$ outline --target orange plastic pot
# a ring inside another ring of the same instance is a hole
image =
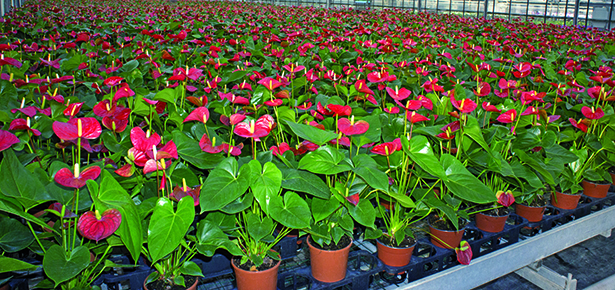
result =
[[[235,265],[235,261],[231,263],[234,269],[236,278],[237,286],[238,290],[258,289],[269,290],[277,290],[277,280],[278,272],[281,261],[277,261],[276,265],[269,269],[262,271],[247,271],[240,268]]]
[[[544,213],[546,208],[546,206],[538,207],[527,206],[522,204],[515,204],[515,213],[520,216],[525,218],[530,222],[540,222],[543,218]]]
[[[464,231],[465,231],[465,227],[461,229],[456,231],[442,230],[435,228],[430,224],[430,240],[432,244],[438,247],[448,249],[452,249],[458,247],[463,237]]]
[[[552,194],[551,199],[551,204],[556,207],[562,209],[571,210],[576,208],[580,199],[581,195],[579,194],[574,195],[570,194],[562,193],[556,191],[555,194]]]
[[[352,242],[349,245],[342,249],[329,251],[316,248],[312,243],[310,236],[307,240],[310,251],[310,259],[312,275],[316,280],[323,282],[330,283],[339,281],[345,278],[346,274],[349,253]]]
[[[489,215],[482,213],[477,213],[475,217],[476,226],[481,230],[486,232],[495,233],[503,231],[504,228],[509,215],[501,216],[495,216]]]
[[[383,244],[377,239],[377,248],[378,258],[385,264],[389,266],[396,267],[400,267],[408,265],[411,259],[413,251],[416,245],[416,243],[410,247],[401,248],[388,246]]]
[[[584,180],[582,183],[583,190],[585,195],[590,197],[597,198],[605,198],[611,185],[610,183],[602,184]]]
[[[197,288],[198,282],[198,280],[199,282],[198,277],[197,278],[193,285],[189,287],[186,288],[186,290],[196,290]],[[144,290],[149,290],[149,289],[146,284],[147,280],[147,278],[144,282],[143,287]]]

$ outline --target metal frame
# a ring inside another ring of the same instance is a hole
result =
[[[611,206],[553,229],[473,260],[470,265],[454,267],[399,287],[394,285],[386,289],[408,289],[435,290],[442,289],[442,285],[453,285],[460,289],[471,289],[527,266],[538,260],[552,255],[565,249],[598,235],[604,234],[615,227],[615,206]]]

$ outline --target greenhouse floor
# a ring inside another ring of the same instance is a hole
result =
[[[615,231],[612,231],[611,237],[607,238],[600,235],[562,251],[543,260],[543,265],[562,275],[572,274],[572,278],[577,280],[577,289],[583,289],[608,277],[615,274]],[[506,289],[511,290],[528,290],[541,289],[514,273],[507,275],[475,289],[486,290]],[[611,289],[615,289],[613,284]]]

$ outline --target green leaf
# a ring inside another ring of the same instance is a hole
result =
[[[238,168],[238,164],[235,158],[230,157],[225,159],[213,170],[210,173],[203,185],[200,196],[200,206],[202,212],[218,210],[235,200],[245,193],[249,187],[251,182],[251,173],[250,166],[242,166],[240,171]]]
[[[26,248],[34,241],[34,237],[29,229],[24,225],[16,219],[8,217],[9,216],[0,215],[0,247],[3,251],[11,253],[12,252],[16,252],[22,250]]]
[[[4,273],[16,271],[32,271],[39,267],[20,260],[4,256],[0,256],[0,265],[2,265],[2,267],[0,267],[0,273]]]
[[[199,145],[198,141],[192,139],[181,132],[176,130],[173,134],[173,139],[176,144],[178,153],[180,157],[200,169],[212,169],[216,167],[224,158],[224,156],[220,154],[210,154],[202,151]]]
[[[243,70],[239,70],[232,73],[230,75],[227,80],[227,84],[228,83],[234,82],[243,78],[247,75],[248,71]]]
[[[173,104],[175,104],[176,100],[176,91],[172,88],[168,88],[161,91],[157,92],[155,96],[154,95],[154,100],[158,100]]]
[[[123,72],[127,72],[129,73],[135,70],[139,65],[139,64],[138,60],[134,60],[134,59],[130,61],[129,61],[123,65],[121,69]]]
[[[271,196],[278,195],[282,184],[282,173],[273,163],[267,162],[262,168],[258,160],[253,160],[248,163],[252,168],[253,179],[251,186],[252,191],[256,199],[265,213],[269,215],[269,201]]]
[[[197,241],[196,247],[198,252],[207,256],[213,256],[218,248],[223,248],[230,252],[233,256],[241,256],[242,252],[235,243],[231,242],[228,237],[219,226],[209,219],[201,220],[197,225],[197,231],[196,235]]]
[[[520,161],[526,164],[541,175],[546,183],[555,186],[554,177],[547,171],[546,166],[542,161],[533,157],[528,156],[525,152],[519,149],[512,149],[516,156],[518,156]]]
[[[349,206],[348,210],[350,214],[354,219],[354,220],[363,225],[369,228],[373,228],[375,223],[376,211],[370,201],[366,199],[362,199],[356,206]]]
[[[328,199],[330,195],[330,192],[328,187],[321,178],[309,172],[301,170],[293,169],[287,169],[285,168],[280,170],[283,174],[282,187],[283,188],[295,191],[304,192],[323,199]]]
[[[26,220],[34,223],[40,226],[53,231],[59,234],[59,233],[40,219],[33,216],[33,215],[29,214],[21,209],[16,205],[6,200],[2,200],[2,196],[0,196],[0,211],[15,215],[25,219]]]
[[[340,204],[338,200],[334,198],[327,199],[313,198],[311,206],[312,208],[312,215],[315,222],[321,221],[326,218],[330,215],[338,208]]]
[[[485,140],[481,131],[477,120],[474,116],[468,115],[467,116],[467,121],[465,125],[464,126],[463,133],[468,136],[482,147],[486,152],[491,153],[491,150],[489,146]]]
[[[447,178],[442,165],[431,149],[431,145],[426,137],[421,135],[414,135],[411,139],[401,138],[402,147],[404,152],[422,169],[428,173],[443,180],[443,182]]]
[[[310,152],[301,159],[299,163],[299,169],[304,169],[317,174],[335,174],[351,170],[351,166],[345,163],[340,164],[345,156],[334,147],[327,145],[318,148],[317,150]]]
[[[313,126],[295,123],[294,122],[286,121],[286,122],[290,127],[293,132],[299,137],[314,143],[321,146],[338,137],[339,136],[335,132],[324,130],[319,129]]]
[[[69,253],[66,253],[62,247],[58,245],[54,245],[46,251],[42,264],[45,274],[52,280],[54,281],[56,286],[63,282],[75,277],[83,271],[90,263],[90,253],[87,247],[83,246],[79,246]]]
[[[484,204],[496,201],[495,193],[481,182],[473,175],[468,170],[462,163],[453,156],[449,154],[443,154],[440,159],[447,178],[444,182],[448,189],[456,196],[467,201],[482,204]]]
[[[195,217],[195,210],[193,198],[187,195],[178,202],[177,211],[174,210],[172,201],[165,197],[159,198],[152,214],[148,230],[148,247],[152,265],[160,259],[169,254],[176,249],[184,238]]]
[[[254,214],[249,214],[247,217],[246,229],[249,234],[255,241],[259,241],[272,233],[274,227],[273,220],[265,216],[261,221],[261,218]]]
[[[300,197],[297,193],[290,191],[285,193],[283,203],[281,197],[277,196],[273,197],[270,202],[270,208],[269,208],[272,219],[273,218],[278,222],[287,227],[297,229],[301,229],[309,227],[310,223],[310,212],[309,207],[305,200]]]
[[[382,171],[378,169],[378,164],[369,156],[365,154],[360,154],[353,157],[354,168],[351,170],[358,175],[371,187],[382,191],[387,192],[389,188],[388,176]]]
[[[562,146],[558,144],[554,144],[554,145],[548,148],[545,148],[545,151],[548,158],[555,159],[560,159],[563,164],[566,164],[574,162],[578,160],[578,156],[566,149]]]
[[[120,236],[122,241],[130,253],[134,261],[138,260],[143,242],[143,234],[142,220],[140,216],[136,205],[130,196],[108,171],[102,170],[100,185],[99,188],[95,181],[87,180],[87,185],[97,210],[101,212],[109,208],[117,209],[121,213],[122,221],[116,233]]]
[[[203,274],[201,268],[195,263],[191,261],[184,261],[180,269],[180,271],[183,275],[196,276],[203,277]]]
[[[39,179],[35,178],[19,161],[12,149],[4,150],[4,157],[0,166],[0,192],[7,196],[15,198],[23,207],[28,208],[47,201],[51,200],[51,199],[44,186]]]

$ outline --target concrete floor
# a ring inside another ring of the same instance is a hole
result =
[[[543,265],[566,277],[569,272],[573,278],[577,280],[577,289],[583,289],[603,279],[615,274],[615,231],[612,231],[611,237],[607,238],[602,236],[598,236],[564,250],[543,260]],[[541,289],[516,274],[512,273],[476,288],[478,290],[539,290]],[[611,289],[615,289],[613,284]]]

